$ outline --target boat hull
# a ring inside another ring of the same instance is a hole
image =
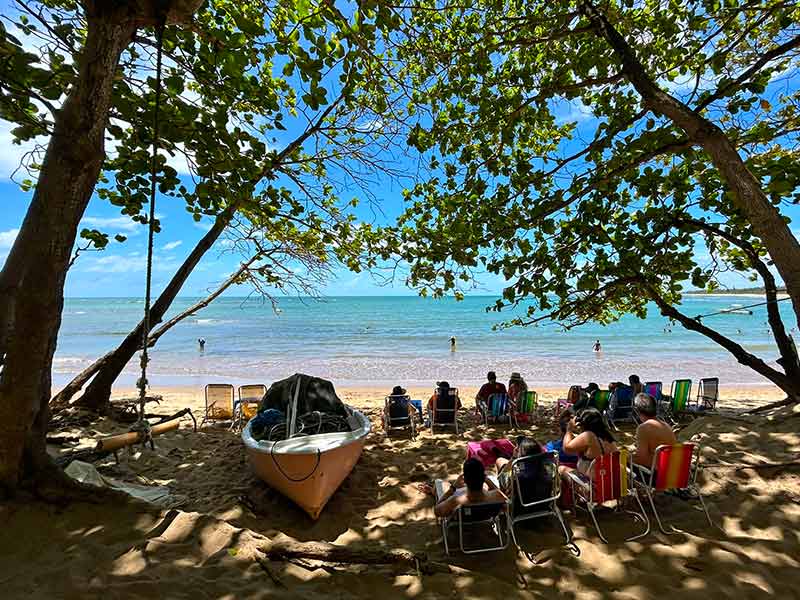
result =
[[[249,424],[245,427],[242,436],[253,471],[263,481],[293,501],[316,520],[331,497],[350,473],[360,458],[370,426],[369,420],[361,412],[353,411],[360,424],[360,428],[353,432],[313,435],[278,442],[258,441],[252,437]]]

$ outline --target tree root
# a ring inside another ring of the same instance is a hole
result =
[[[294,559],[308,559],[331,563],[348,564],[379,565],[399,565],[421,574],[450,573],[451,569],[447,564],[430,561],[425,553],[416,553],[401,549],[391,549],[387,550],[372,548],[350,548],[322,542],[299,543],[293,542],[276,542],[258,549],[270,560],[290,562]]]
[[[793,398],[788,397],[783,400],[774,402],[769,404],[744,412],[745,415],[752,414],[757,414],[768,411],[773,409],[791,405],[798,403],[798,400]]]

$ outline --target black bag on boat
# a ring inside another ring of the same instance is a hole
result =
[[[333,384],[329,381],[316,377],[297,373],[287,378],[273,383],[267,391],[262,400],[259,407],[259,412],[274,409],[288,415],[298,386],[300,390],[297,394],[298,401],[296,414],[299,416],[318,411],[325,414],[339,416],[347,418],[348,414],[345,406],[336,394]]]

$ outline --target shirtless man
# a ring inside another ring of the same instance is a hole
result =
[[[657,410],[656,401],[651,395],[644,393],[638,393],[634,400],[634,409],[641,419],[641,423],[637,428],[635,437],[636,447],[633,459],[634,463],[650,469],[656,449],[659,445],[671,445],[677,443],[676,437],[670,426],[656,418]]]
[[[464,505],[508,501],[507,497],[490,479],[485,476],[485,469],[483,463],[475,458],[468,458],[463,465],[463,473],[436,501],[434,512],[437,517],[446,517],[452,514],[459,507]]]

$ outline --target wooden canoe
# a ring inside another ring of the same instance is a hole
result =
[[[330,498],[350,473],[360,457],[371,426],[368,418],[358,411],[352,410],[353,414],[360,425],[356,430],[348,432],[317,434],[273,442],[253,439],[249,422],[241,434],[252,467],[256,475],[267,484],[293,501],[316,520]]]

